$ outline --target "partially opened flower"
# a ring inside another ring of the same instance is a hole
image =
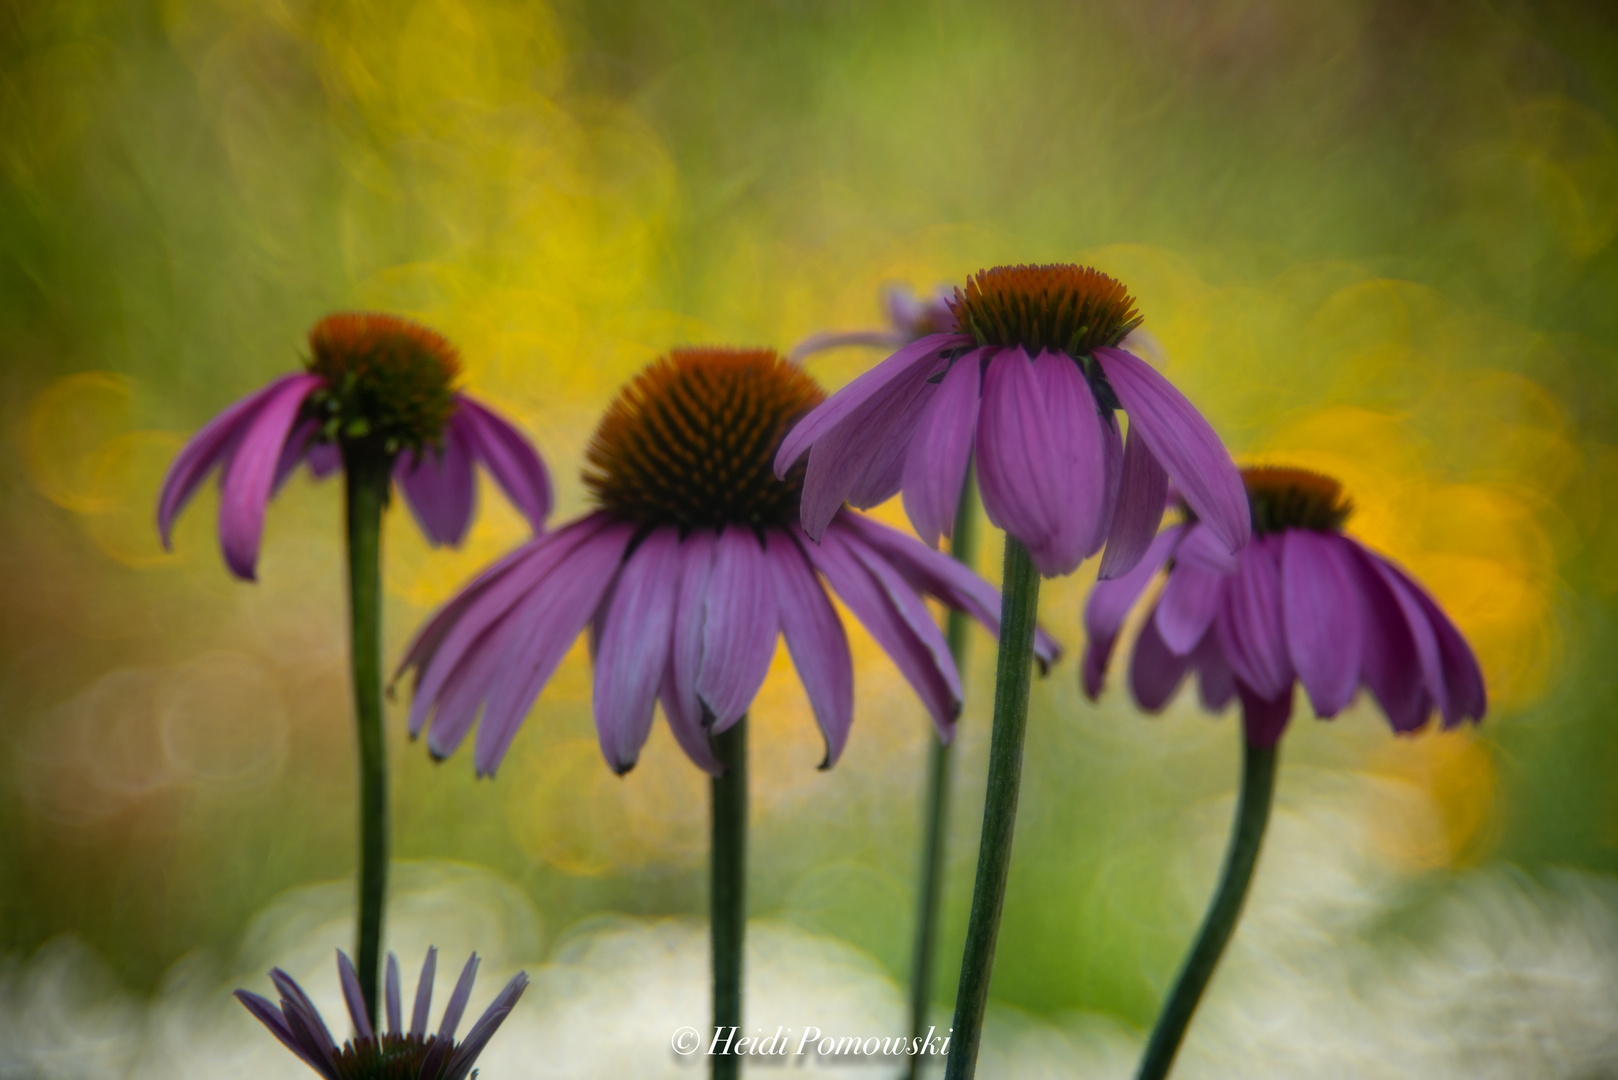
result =
[[[237,990],[234,996],[292,1052],[327,1080],[463,1080],[473,1073],[473,1065],[529,984],[525,972],[515,975],[475,1023],[462,1043],[454,1040],[470,995],[480,961],[475,953],[468,960],[435,1033],[427,1030],[436,965],[436,948],[429,948],[418,982],[409,1028],[403,1026],[399,962],[394,954],[388,954],[385,987],[386,1030],[381,1029],[364,1004],[356,972],[346,954],[338,953],[339,978],[355,1034],[339,1047],[314,1005],[299,985],[281,969],[273,969],[270,976],[280,996],[279,1006],[251,991]]]
[[[1162,591],[1147,613],[1132,654],[1131,687],[1138,704],[1153,713],[1165,707],[1189,671],[1197,671],[1203,705],[1216,712],[1238,697],[1244,710],[1241,790],[1222,876],[1198,935],[1153,1028],[1137,1076],[1142,1080],[1160,1080],[1168,1074],[1192,1015],[1236,926],[1260,851],[1274,794],[1278,742],[1292,714],[1295,682],[1302,684],[1318,717],[1333,717],[1352,701],[1361,685],[1369,690],[1396,731],[1406,733],[1422,728],[1436,708],[1446,729],[1483,718],[1487,705],[1484,683],[1473,651],[1435,601],[1402,569],[1341,532],[1351,508],[1336,480],[1302,470],[1268,467],[1243,471],[1255,540],[1233,557],[1197,516],[1156,536],[1146,557],[1124,577],[1096,584],[1085,611],[1089,640],[1083,671],[1084,689],[1092,698],[1099,692],[1120,626],[1163,567],[1169,568]]]
[[[1248,738],[1258,745],[1274,745],[1291,717],[1294,681],[1302,684],[1318,717],[1335,717],[1364,685],[1397,732],[1415,732],[1436,708],[1446,728],[1481,719],[1488,703],[1480,669],[1469,645],[1435,601],[1405,571],[1341,531],[1351,509],[1336,480],[1297,469],[1266,467],[1243,470],[1256,539],[1234,559],[1223,552],[1204,524],[1194,519],[1159,534],[1147,555],[1127,576],[1096,585],[1085,610],[1089,639],[1082,676],[1087,695],[1098,694],[1119,627],[1161,567],[1169,568],[1164,588],[1145,619],[1133,655],[1130,684],[1137,703],[1154,713],[1166,705],[1188,672],[1197,672],[1203,704],[1218,711],[1234,697],[1242,702]]]
[[[851,346],[898,348],[929,335],[958,332],[954,314],[950,306],[950,291],[944,286],[929,294],[918,296],[905,286],[894,284],[884,288],[883,303],[889,325],[887,330],[859,331],[831,331],[814,334],[795,345],[788,356],[796,362],[816,352]]]
[[[1101,578],[1123,574],[1141,558],[1158,528],[1170,478],[1228,551],[1240,550],[1249,537],[1247,509],[1235,468],[1211,427],[1168,381],[1136,353],[1130,335],[1142,321],[1123,285],[1097,270],[1070,265],[996,267],[973,276],[949,303],[957,328],[925,336],[902,348],[830,398],[790,432],[775,461],[781,476],[807,453],[802,522],[808,535],[819,539],[845,500],[857,507],[872,506],[902,491],[906,510],[920,537],[932,544],[949,533],[968,464],[975,456],[983,502],[991,521],[1024,544],[1040,574],[1066,574],[1102,549]],[[1129,419],[1127,439],[1122,436],[1116,414],[1121,409]]]
[[[220,473],[219,537],[228,568],[240,579],[254,580],[267,503],[301,463],[319,478],[343,467],[343,445],[363,447],[382,457],[431,544],[459,545],[469,527],[475,494],[474,463],[486,469],[537,532],[552,506],[550,484],[543,462],[523,435],[508,422],[453,386],[460,370],[455,348],[436,332],[399,317],[376,314],[337,314],[322,319],[310,332],[307,371],[282,377],[222,411],[183,447],[167,474],[159,498],[158,525],[165,547],[170,546],[173,520],[214,469]]]
[[[585,480],[600,509],[518,548],[452,599],[419,633],[400,667],[416,675],[409,730],[427,730],[429,750],[441,759],[456,750],[482,712],[473,760],[479,774],[493,774],[538,694],[582,630],[589,626],[595,661],[593,708],[602,750],[613,770],[623,773],[635,765],[660,700],[673,733],[691,759],[712,774],[722,771],[710,741],[744,716],[765,678],[779,635],[784,637],[824,737],[826,768],[837,760],[848,736],[853,706],[852,661],[845,632],[826,589],[834,590],[915,688],[942,734],[948,738],[961,705],[959,676],[924,594],[970,612],[992,631],[997,628],[998,593],[968,569],[899,532],[846,510],[832,515],[816,545],[799,528],[800,473],[778,481],[770,468],[784,431],[823,397],[811,377],[772,351],[677,350],[641,372],[614,401],[590,445]],[[1058,649],[1041,635],[1038,656],[1048,664]]]

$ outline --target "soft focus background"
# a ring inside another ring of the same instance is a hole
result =
[[[308,1075],[224,995],[283,962],[335,1003],[329,946],[344,942],[354,843],[354,754],[344,657],[339,485],[297,478],[271,508],[257,586],[228,578],[215,545],[211,488],[182,518],[173,555],[153,535],[154,494],[173,453],[212,413],[300,361],[306,328],[333,309],[384,309],[427,321],[461,346],[469,387],[529,430],[554,470],[563,519],[585,506],[578,473],[584,443],[616,387],[662,349],[693,341],[787,346],[813,330],[876,326],[884,283],[928,288],[997,262],[1089,261],[1126,281],[1167,354],[1166,369],[1244,461],[1293,461],[1341,476],[1359,507],[1350,530],[1416,571],[1478,648],[1492,710],[1478,731],[1395,739],[1368,704],[1324,725],[1302,713],[1285,741],[1277,818],[1246,923],[1187,1046],[1183,1076],[1618,1076],[1618,624],[1618,302],[1618,22],[1609,6],[1388,0],[1098,0],[1088,2],[302,0],[8,1],[0,16],[0,956],[0,1077]],[[398,891],[393,937],[412,971],[426,942],[491,957],[476,1007],[520,964],[539,980],[486,1061],[485,1076],[686,1075],[666,1048],[677,1023],[703,1021],[706,785],[659,725],[637,770],[616,779],[596,751],[582,643],[542,697],[496,780],[478,783],[464,754],[436,767],[391,714]],[[1096,708],[1078,696],[1074,662],[1092,565],[1045,588],[1044,620],[1070,653],[1036,692],[985,1076],[1123,1075],[1197,921],[1219,861],[1237,776],[1237,724],[1200,715],[1190,694],[1161,719],[1142,719],[1116,684]],[[927,724],[920,706],[870,640],[856,630],[857,721],[844,761],[831,773],[784,650],[755,710],[752,899],[758,1020],[876,1035],[901,1029]],[[399,506],[386,523],[387,651],[392,659],[434,605],[526,531],[489,486],[464,550],[430,551]],[[980,635],[969,672],[937,999],[946,1017],[971,888],[993,656]],[[813,357],[811,370],[836,388],[880,357],[859,349]]]

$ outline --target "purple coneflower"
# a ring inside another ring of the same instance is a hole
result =
[[[1123,578],[1097,584],[1086,608],[1089,640],[1082,677],[1086,694],[1098,694],[1119,627],[1162,567],[1168,567],[1166,584],[1141,627],[1131,666],[1131,689],[1140,706],[1155,713],[1167,704],[1189,671],[1197,671],[1202,704],[1216,712],[1238,697],[1242,703],[1244,760],[1240,798],[1222,877],[1191,952],[1157,1020],[1138,1074],[1140,1080],[1160,1080],[1170,1069],[1190,1019],[1238,920],[1260,849],[1273,798],[1277,744],[1292,714],[1295,681],[1303,686],[1318,717],[1329,718],[1349,704],[1362,684],[1370,691],[1396,732],[1412,733],[1423,727],[1436,708],[1446,730],[1482,718],[1487,706],[1485,686],[1473,651],[1435,601],[1403,570],[1341,532],[1352,508],[1336,481],[1301,469],[1262,467],[1243,470],[1255,540],[1232,557],[1195,517],[1157,536],[1145,558]]]
[[[267,502],[302,463],[320,478],[342,467],[341,444],[347,441],[369,442],[390,459],[392,476],[432,545],[459,545],[469,527],[475,491],[473,463],[481,463],[538,532],[551,508],[551,489],[545,466],[524,436],[507,421],[452,386],[460,370],[455,348],[436,332],[402,318],[378,314],[337,314],[322,319],[309,333],[311,355],[305,372],[286,375],[232,405],[209,422],[178,454],[165,479],[158,503],[158,525],[165,547],[170,546],[173,520],[213,470],[220,470],[219,537],[228,568],[240,579],[254,580]]]
[[[775,461],[779,475],[808,453],[803,500],[804,529],[818,539],[845,499],[862,508],[903,492],[905,508],[920,537],[932,544],[949,532],[969,462],[976,461],[983,501],[990,520],[1022,543],[1043,576],[1065,575],[1102,548],[1101,577],[1123,574],[1139,560],[1158,528],[1169,478],[1229,550],[1239,550],[1249,537],[1246,509],[1236,469],[1208,423],[1164,377],[1131,350],[1130,334],[1142,321],[1123,285],[1097,270],[1070,265],[997,267],[974,275],[949,304],[958,329],[916,339],[830,398],[788,434]],[[1127,439],[1121,437],[1115,414],[1120,408],[1130,420]]]
[[[852,346],[898,348],[929,335],[958,333],[955,318],[950,306],[950,291],[942,286],[930,294],[918,296],[904,285],[889,285],[883,291],[883,304],[890,329],[870,331],[833,331],[814,334],[798,343],[789,353],[789,358],[797,362],[816,352]]]
[[[427,730],[430,751],[442,759],[459,747],[482,709],[473,762],[480,776],[493,774],[531,705],[579,633],[589,627],[595,656],[594,711],[603,754],[617,773],[634,767],[660,700],[673,733],[692,761],[713,775],[722,771],[709,741],[742,718],[763,682],[780,633],[797,667],[826,743],[825,768],[840,757],[852,719],[852,665],[846,636],[825,589],[829,585],[888,653],[920,696],[942,735],[948,737],[961,704],[958,674],[922,595],[968,611],[995,632],[997,593],[977,575],[906,535],[846,510],[834,516],[818,545],[807,541],[798,526],[799,472],[779,482],[770,469],[782,432],[823,396],[813,379],[772,351],[676,350],[638,374],[611,406],[589,447],[585,481],[600,509],[530,542],[495,565],[449,602],[419,633],[399,668],[417,673],[409,730]],[[1054,642],[1040,638],[1039,659],[1047,665],[1058,653]]]
[[[400,973],[396,955],[388,953],[385,998],[387,1031],[378,1030],[365,1003],[354,967],[344,953],[338,951],[340,982],[355,1034],[339,1047],[312,1002],[298,984],[280,968],[273,969],[270,976],[281,998],[279,1008],[266,998],[246,990],[236,990],[236,998],[292,1052],[327,1080],[463,1080],[474,1073],[473,1064],[529,985],[526,973],[515,975],[475,1023],[463,1043],[455,1043],[455,1034],[468,1002],[480,961],[475,953],[468,959],[435,1034],[427,1031],[436,963],[436,948],[429,948],[418,982],[409,1029],[402,1025]]]

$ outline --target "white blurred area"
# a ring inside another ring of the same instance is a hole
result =
[[[1435,880],[1396,872],[1380,853],[1376,831],[1393,814],[1412,830],[1432,827],[1406,785],[1385,778],[1299,768],[1284,781],[1249,912],[1191,1031],[1174,1076],[1187,1080],[1278,1078],[1594,1078],[1618,1075],[1618,883],[1584,873],[1554,873],[1536,880],[1499,866]],[[706,1076],[700,1058],[680,1059],[670,1049],[671,1034],[683,1025],[703,1026],[708,1000],[706,931],[700,922],[599,917],[565,930],[547,949],[540,917],[516,886],[476,866],[408,863],[397,866],[388,935],[404,966],[407,998],[428,943],[441,949],[435,1025],[455,974],[473,947],[485,958],[469,1013],[475,1016],[517,968],[527,969],[534,983],[480,1062],[483,1078],[651,1079]],[[267,969],[279,963],[304,985],[336,1031],[344,1029],[332,950],[349,942],[350,883],[338,882],[288,892],[257,918],[231,964],[200,955],[177,964],[151,1002],[128,995],[85,948],[64,940],[0,966],[0,1077],[48,1080],[295,1078],[311,1075],[228,996],[237,985],[271,995]],[[865,954],[844,942],[762,919],[750,925],[748,1028],[819,1026],[828,1035],[898,1035],[904,1026],[903,991]],[[1144,1034],[1095,1015],[1039,1019],[1001,1008],[992,1012],[978,1072],[985,1080],[1129,1077]],[[1220,855],[1231,802],[1209,804],[1179,874],[1185,910],[1195,916]],[[839,1068],[811,1059],[801,1069],[823,1075],[897,1077],[898,1068],[872,1062]],[[752,1068],[754,1076],[778,1075],[779,1066]]]

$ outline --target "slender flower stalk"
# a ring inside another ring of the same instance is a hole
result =
[[[1268,823],[1274,795],[1278,750],[1276,745],[1255,745],[1244,733],[1241,790],[1220,880],[1193,946],[1152,1030],[1138,1073],[1139,1080],[1160,1080],[1168,1075],[1190,1020],[1236,927],[1248,893]]]
[[[1029,654],[1011,630],[1013,617],[1032,634],[1040,576],[1063,576],[1099,553],[1098,577],[1107,580],[1127,574],[1146,555],[1161,520],[1171,479],[1228,555],[1245,547],[1251,533],[1240,477],[1211,426],[1151,364],[1157,350],[1139,330],[1142,319],[1124,285],[1095,269],[1070,265],[996,267],[973,275],[948,304],[952,323],[901,348],[812,411],[784,440],[774,463],[780,476],[807,455],[802,514],[806,533],[817,538],[846,500],[863,508],[902,492],[906,511],[921,538],[934,545],[951,524],[968,467],[975,465],[987,517],[1006,533],[1006,574],[989,782],[976,884],[947,1075],[952,1080],[973,1076],[1010,856],[1028,696]]]
[[[233,405],[203,428],[174,459],[158,499],[158,530],[167,547],[176,516],[214,470],[220,471],[219,539],[228,569],[239,579],[254,580],[268,501],[304,463],[317,478],[344,469],[351,627],[350,653],[359,753],[358,983],[366,1008],[375,1011],[388,861],[388,798],[381,668],[381,521],[393,484],[397,484],[432,545],[459,545],[470,525],[475,495],[474,462],[486,468],[536,530],[541,531],[552,500],[544,463],[514,426],[453,387],[460,365],[451,343],[425,327],[388,315],[342,314],[325,318],[311,330],[306,372],[286,376]]]
[[[714,739],[715,756],[725,771],[711,779],[712,812],[710,906],[713,983],[713,1022],[721,1041],[730,1046],[721,1033],[729,1030],[734,1037],[742,1033],[742,996],[746,917],[746,876],[748,813],[746,717]],[[733,1080],[739,1075],[741,1057],[727,1054],[713,1058],[713,1080]]]
[[[1189,673],[1196,672],[1202,706],[1217,713],[1235,698],[1242,703],[1244,752],[1242,790],[1222,877],[1194,946],[1155,1024],[1138,1076],[1145,1080],[1166,1076],[1203,992],[1235,928],[1259,853],[1275,784],[1276,748],[1292,715],[1296,685],[1302,685],[1317,716],[1328,720],[1350,704],[1364,685],[1398,734],[1414,734],[1438,711],[1446,730],[1481,720],[1488,704],[1482,674],[1470,647],[1435,601],[1404,570],[1341,532],[1353,508],[1334,479],[1292,468],[1260,467],[1243,471],[1255,541],[1233,557],[1188,508],[1185,522],[1159,534],[1137,566],[1118,579],[1097,583],[1085,608],[1089,642],[1082,671],[1083,689],[1092,699],[1100,692],[1119,628],[1163,567],[1168,578],[1142,625],[1131,659],[1130,688],[1139,706],[1153,713],[1165,708]]]

